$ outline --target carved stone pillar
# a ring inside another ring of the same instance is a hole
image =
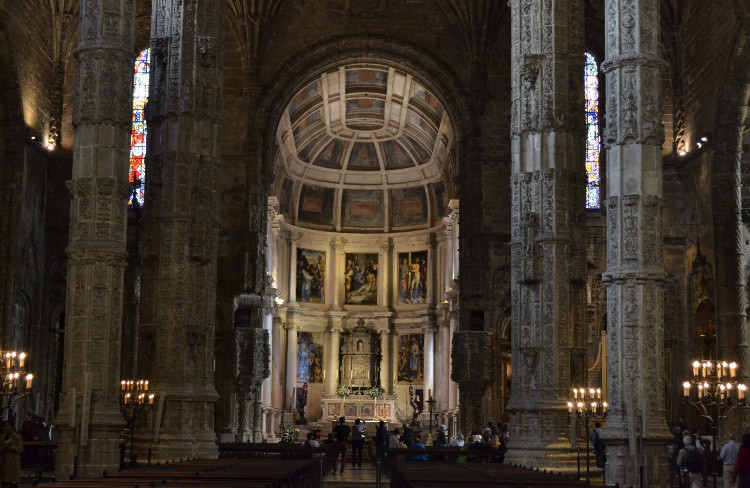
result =
[[[264,300],[263,309],[263,328],[267,331],[269,340],[269,351],[273,351],[275,346],[273,334],[274,316],[277,312],[277,307],[275,300],[279,295],[279,291],[272,286],[273,280],[270,275],[266,275],[268,284]],[[262,404],[271,406],[272,404],[273,364],[271,358],[271,354],[269,354],[269,365],[268,363],[269,375],[263,380],[262,391]]]
[[[450,210],[450,216],[453,228],[452,229],[452,243],[451,247],[452,253],[452,272],[451,279],[456,279],[459,275],[459,223],[460,219],[459,206],[459,199],[453,199],[449,201],[448,206]]]
[[[286,389],[284,402],[288,402],[287,407],[293,412],[295,408],[295,401],[293,397],[295,393],[297,366],[297,326],[290,321],[287,325],[286,374]]]
[[[492,341],[489,333],[481,331],[462,331],[454,333],[451,355],[453,367],[451,378],[457,382],[461,393],[460,414],[459,422],[461,432],[469,432],[486,424],[485,416],[482,410],[482,401],[483,395],[491,379],[491,373]]]
[[[445,227],[445,256],[443,265],[445,270],[443,278],[444,278],[444,283],[443,285],[446,290],[450,287],[452,280],[455,278],[453,270],[453,265],[455,260],[454,255],[455,254],[454,247],[454,227],[452,219],[449,217],[444,217],[443,220]]]
[[[602,65],[607,85],[607,122],[604,138],[607,154],[607,270],[603,277],[607,287],[608,355],[608,386],[609,414],[603,436],[607,445],[606,480],[608,484],[633,485],[639,482],[638,469],[644,466],[645,486],[651,487],[665,486],[669,478],[663,445],[670,438],[665,419],[663,352],[663,284],[664,280],[662,239],[662,180],[661,150],[664,137],[660,96],[662,59],[659,32],[659,2],[655,0],[606,0],[606,60]]]
[[[512,151],[511,276],[513,389],[509,405],[511,438],[524,439],[523,445],[508,452],[507,461],[534,467],[564,467],[565,458],[557,455],[568,448],[569,422],[566,404],[573,384],[585,383],[584,315],[585,251],[582,235],[585,222],[585,198],[583,77],[584,61],[582,1],[550,2],[539,0],[511,0],[512,76],[511,145]],[[467,400],[462,391],[462,402]]]
[[[270,374],[269,365],[270,353],[268,331],[264,329],[254,328],[236,328],[235,333],[235,379],[240,405],[241,418],[240,429],[243,442],[261,442],[262,419],[261,398],[261,387],[264,380]]]
[[[77,93],[74,117],[75,132],[72,179],[67,183],[72,197],[70,216],[70,241],[66,252],[68,257],[65,358],[63,373],[63,400],[55,424],[59,432],[60,446],[57,452],[57,479],[69,479],[77,456],[77,477],[87,478],[101,476],[103,470],[115,471],[119,464],[118,441],[123,422],[119,407],[120,356],[124,271],[126,264],[126,235],[127,201],[130,191],[128,178],[132,97],[134,1],[81,0],[79,38],[76,54],[78,61]]]
[[[155,391],[165,402],[157,420],[159,436],[153,447],[153,461],[164,461],[178,458],[217,457],[213,412],[218,395],[214,385],[214,357],[216,302],[216,268],[218,241],[217,194],[221,141],[223,64],[221,43],[225,1],[217,0],[162,0],[153,4],[151,36],[151,94],[147,108],[149,169],[146,183],[143,228],[143,285],[139,349],[143,353],[139,359],[139,374],[151,380]]]

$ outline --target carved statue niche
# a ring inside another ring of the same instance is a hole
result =
[[[341,368],[340,375],[342,384],[352,386],[352,392],[364,392],[372,386],[380,384],[380,371],[379,367],[380,361],[379,341],[374,337],[373,332],[365,328],[364,319],[359,319],[356,327],[347,334],[342,336],[341,361]]]
[[[701,350],[702,358],[708,358],[717,357],[716,344],[716,333],[715,310],[714,303],[710,300],[706,299],[701,302],[696,309],[695,314],[695,339],[697,344],[700,344]]]

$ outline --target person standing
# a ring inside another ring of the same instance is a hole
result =
[[[5,421],[3,425],[3,432],[0,436],[0,452],[3,454],[2,487],[17,487],[20,480],[21,467],[20,462],[20,455],[23,450],[23,445],[21,437],[14,429],[10,422]]]
[[[734,471],[740,445],[736,442],[733,434],[729,433],[727,436],[727,443],[722,448],[719,455],[719,459],[722,461],[723,469],[722,475],[725,488],[731,488],[735,486],[731,479],[732,475]]]
[[[679,453],[677,459],[677,463],[683,471],[683,479],[688,478],[690,482],[689,486],[692,488],[701,488],[703,484],[704,461],[703,452],[694,445],[694,439],[688,435],[683,438],[685,446]]]
[[[412,429],[405,423],[402,426],[403,431],[402,438],[403,443],[407,446],[411,446],[411,445],[414,441],[414,433]]]
[[[351,428],[345,424],[345,417],[343,416],[339,418],[339,424],[332,430],[337,443],[336,455],[335,459],[337,460],[340,454],[341,460],[340,474],[343,474],[346,462],[346,458],[348,447],[348,439],[350,434]],[[336,463],[334,460],[334,467]]]
[[[351,432],[352,442],[352,467],[353,469],[357,463],[359,468],[361,468],[363,450],[365,439],[364,441],[363,431],[366,425],[365,421],[358,419],[357,418]]]
[[[377,428],[375,437],[376,453],[377,460],[384,461],[388,444],[388,439],[389,435],[384,421],[380,421]]]
[[[734,471],[732,477],[732,483],[737,483],[737,488],[750,488],[750,434],[743,434],[741,441],[741,445],[738,454]]]

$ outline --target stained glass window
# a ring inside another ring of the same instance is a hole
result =
[[[591,53],[586,52],[585,71],[585,99],[586,121],[586,170],[587,176],[586,199],[586,208],[600,208],[601,204],[600,173],[600,161],[601,145],[599,121],[599,100],[598,69],[596,60]]]
[[[139,55],[134,64],[133,114],[132,120],[131,139],[129,180],[134,189],[135,197],[141,206],[144,202],[145,168],[145,163],[147,132],[147,126],[144,116],[145,105],[148,99],[150,58],[150,49],[146,48]],[[129,205],[133,204],[131,199]]]

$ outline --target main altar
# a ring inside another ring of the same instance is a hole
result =
[[[335,420],[342,416],[346,417],[348,422],[358,418],[368,421],[373,420],[384,420],[389,423],[396,421],[395,414],[396,401],[397,397],[394,395],[386,395],[374,398],[363,394],[355,394],[342,397],[335,395],[323,395],[322,399],[323,407],[323,421]]]

